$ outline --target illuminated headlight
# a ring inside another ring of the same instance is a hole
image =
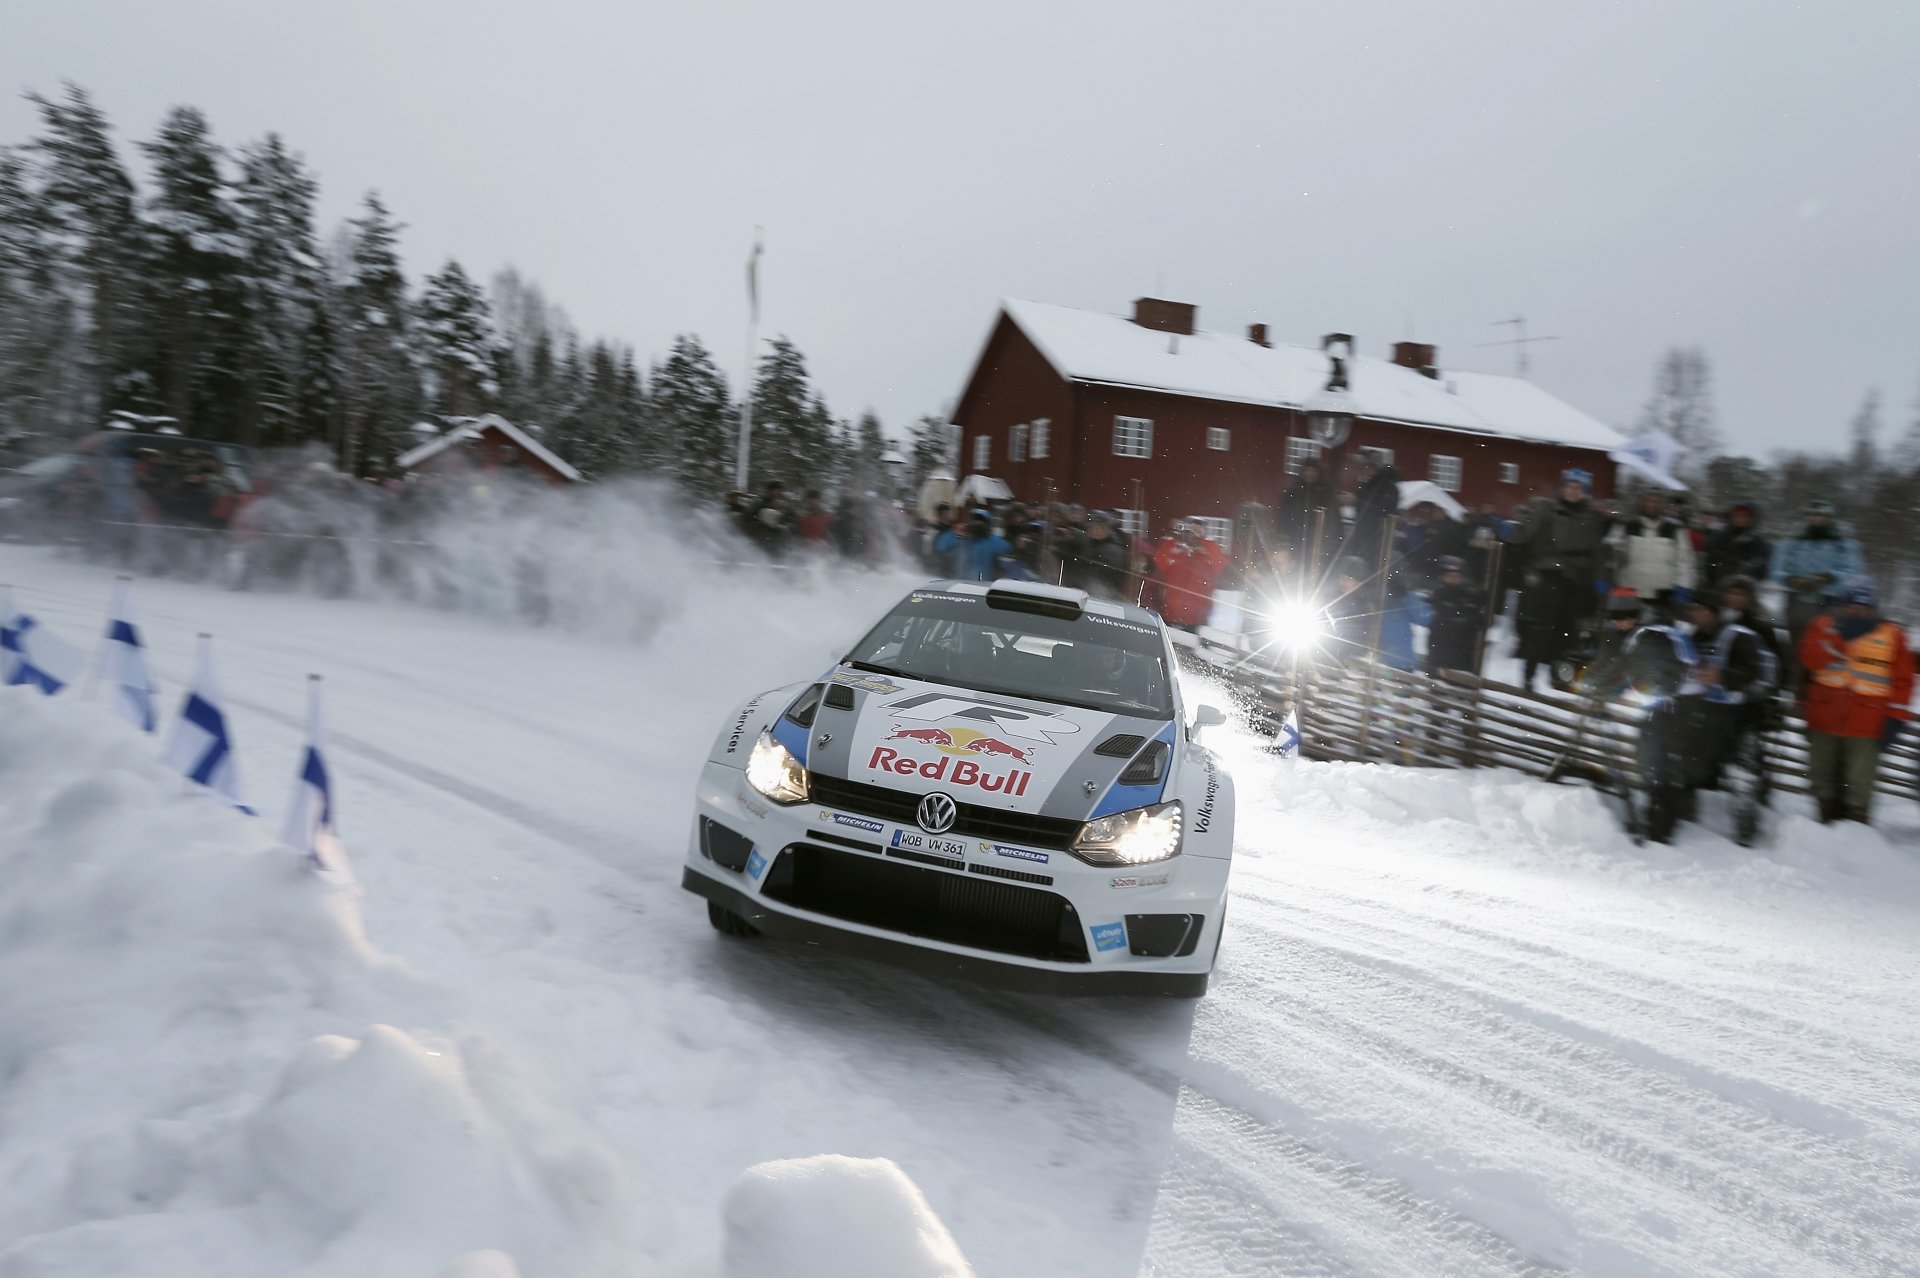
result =
[[[746,769],[747,780],[754,789],[775,803],[787,805],[803,802],[808,798],[808,778],[806,770],[785,746],[763,731],[751,752]]]
[[[1182,807],[1178,801],[1131,810],[1097,819],[1084,824],[1070,847],[1073,855],[1091,864],[1106,866],[1122,865],[1135,866],[1169,859],[1180,854],[1182,839]]]
[[[1275,635],[1275,642],[1283,649],[1305,651],[1316,647],[1329,630],[1323,611],[1305,602],[1292,602],[1281,605],[1264,615]]]

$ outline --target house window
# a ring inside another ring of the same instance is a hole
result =
[[[1228,428],[1220,427],[1208,427],[1206,437],[1207,449],[1215,451],[1229,451],[1230,433]]]
[[[1030,439],[1030,457],[1034,460],[1041,460],[1050,457],[1050,419],[1042,418],[1035,420],[1032,424]]]
[[[1458,457],[1435,455],[1430,458],[1430,479],[1443,490],[1449,493],[1455,493],[1460,490],[1462,474],[1462,461]]]
[[[983,472],[988,469],[990,461],[991,439],[989,435],[983,434],[976,437],[974,441],[973,462],[973,469],[977,472]]]
[[[1205,536],[1219,544],[1223,551],[1231,555],[1234,525],[1232,520],[1226,518],[1193,516],[1189,521],[1200,526]]]
[[[1502,462],[1499,468],[1500,480],[1501,484],[1518,484],[1520,480],[1520,466],[1516,463]]]
[[[1286,442],[1286,470],[1288,474],[1297,476],[1303,463],[1307,461],[1319,461],[1323,446],[1317,441],[1306,438],[1289,438]]]
[[[1030,425],[1026,423],[1018,423],[1012,426],[1008,454],[1008,463],[1020,463],[1026,461]]]
[[[1147,512],[1143,510],[1121,508],[1115,511],[1121,530],[1131,537],[1145,537],[1148,527]]]
[[[1153,423],[1151,419],[1121,416],[1115,416],[1113,451],[1116,456],[1146,459],[1152,457]]]

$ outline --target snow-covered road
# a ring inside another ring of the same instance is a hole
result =
[[[718,1200],[741,1169],[767,1159],[830,1152],[894,1158],[918,1181],[981,1275],[1448,1274],[1920,1274],[1920,820],[1888,809],[1882,830],[1818,827],[1797,813],[1752,852],[1695,829],[1672,849],[1633,849],[1591,794],[1514,777],[1275,762],[1244,735],[1221,734],[1242,798],[1230,923],[1213,992],[1197,1004],[1100,1000],[1063,1003],[957,986],[816,952],[723,940],[678,885],[693,777],[720,716],[741,695],[818,671],[900,587],[894,578],[788,582],[720,574],[664,600],[647,641],[599,639],[406,606],[141,582],[137,601],[171,706],[198,630],[213,631],[251,797],[276,809],[298,748],[303,675],[326,675],[345,842],[366,890],[373,943],[457,992],[450,1020],[534,1065],[551,1104],[599,1133],[662,1215],[630,1244],[670,1273],[703,1273],[718,1248]],[[111,574],[34,549],[0,546],[0,575],[49,624],[78,639],[98,626]]]

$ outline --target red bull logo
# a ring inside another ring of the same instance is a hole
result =
[[[955,745],[953,735],[943,728],[908,729],[897,726],[886,740],[903,740],[944,747],[949,747]]]
[[[1031,763],[1029,752],[1011,745],[997,738],[986,736],[979,736],[967,743],[964,747],[968,751],[985,756],[998,756],[1016,759],[1023,763]]]
[[[905,776],[915,776],[956,786],[975,787],[987,792],[1017,797],[1025,793],[1033,776],[1032,772],[1016,768],[1003,772],[990,771],[975,760],[944,753],[937,759],[922,761],[903,755],[899,750],[883,745],[873,747],[867,767],[871,770]],[[1010,747],[1004,747],[1008,752],[1019,754]]]

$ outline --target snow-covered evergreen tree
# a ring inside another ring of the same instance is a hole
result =
[[[240,174],[236,194],[246,251],[252,355],[247,413],[258,442],[269,446],[332,438],[332,410],[318,404],[325,397],[319,388],[336,380],[330,318],[325,316],[324,271],[316,242],[313,209],[318,187],[301,156],[288,150],[278,135],[272,133],[239,149]],[[310,341],[325,344],[309,351]]]
[[[343,296],[342,368],[345,375],[341,401],[346,435],[342,467],[360,475],[387,470],[409,442],[407,431],[421,412],[421,382],[411,357],[406,283],[397,252],[398,227],[374,192],[366,195],[363,215],[351,221],[350,256]]]
[[[496,345],[486,298],[457,262],[451,259],[442,270],[426,279],[418,308],[417,336],[428,383],[428,399],[434,411],[444,417],[475,416],[499,407],[500,389],[497,379]]]
[[[58,410],[68,364],[76,344],[73,308],[58,285],[57,254],[48,240],[45,216],[38,195],[30,186],[27,159],[13,150],[0,150],[0,433],[44,434],[58,432]]]
[[[246,370],[254,364],[249,300],[255,288],[248,274],[248,245],[205,118],[194,108],[182,106],[168,112],[154,140],[139,144],[152,161],[153,192],[146,211],[152,254],[144,280],[148,292],[147,311],[156,320],[149,331],[156,348],[152,367],[163,404],[188,432],[207,438],[253,442],[254,426],[244,409]]]
[[[653,366],[647,401],[650,431],[659,442],[664,465],[682,489],[698,499],[717,499],[731,487],[736,444],[737,416],[725,380],[697,336],[677,335],[667,359]]]
[[[915,488],[929,476],[939,472],[956,478],[953,455],[953,431],[943,416],[928,414],[917,419],[910,429],[909,458],[909,481]]]
[[[771,339],[769,352],[761,357],[754,392],[750,486],[757,492],[776,479],[792,489],[823,488],[834,478],[830,470],[835,461],[831,440],[832,419],[810,386],[804,358],[790,340],[782,336]]]

